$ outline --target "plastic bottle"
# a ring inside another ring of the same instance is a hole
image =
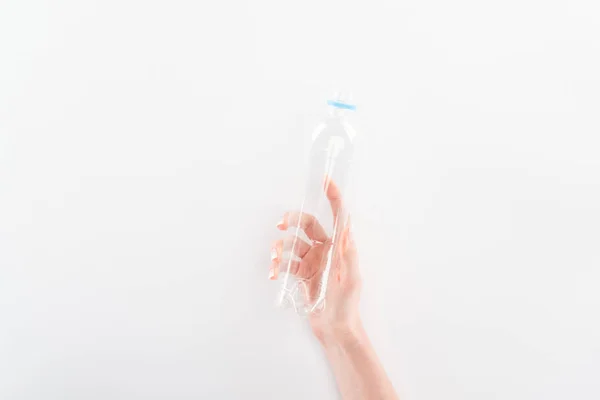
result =
[[[338,94],[327,102],[329,110],[328,117],[317,126],[312,137],[313,141],[310,152],[308,178],[304,198],[299,213],[287,214],[290,220],[286,222],[292,235],[284,240],[287,257],[280,262],[279,268],[282,285],[278,298],[278,306],[292,306],[299,315],[321,312],[326,306],[326,294],[329,279],[336,262],[335,256],[339,240],[347,223],[348,216],[346,212],[342,211],[334,215],[330,201],[326,194],[330,185],[335,185],[342,197],[347,186],[354,149],[355,132],[347,120],[348,115],[353,113],[355,106],[351,104],[349,95]],[[297,221],[308,221],[309,229],[301,229]]]

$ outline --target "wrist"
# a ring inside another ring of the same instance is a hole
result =
[[[326,328],[318,327],[313,327],[313,331],[318,340],[325,349],[330,347],[351,346],[359,345],[366,341],[366,334],[361,320],[357,318],[356,320],[350,321],[345,323],[330,325]]]

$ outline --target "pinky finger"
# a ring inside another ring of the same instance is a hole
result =
[[[300,271],[301,261],[295,260],[284,260],[274,259],[271,263],[269,269],[269,273],[268,277],[270,280],[274,280],[278,279],[279,273],[284,272],[290,273],[292,275],[298,275]]]
[[[277,260],[273,260],[270,265],[269,270],[269,274],[268,276],[270,280],[276,280],[278,276],[279,270],[279,261]]]
[[[301,263],[301,261],[291,259],[289,260],[283,261],[280,266],[281,270],[281,272],[285,272],[290,274],[293,275],[298,275],[300,271]]]

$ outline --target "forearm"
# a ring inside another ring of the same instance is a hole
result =
[[[393,387],[382,366],[362,325],[359,322],[356,326],[321,337],[320,339],[335,376],[343,400],[394,400],[398,398]]]

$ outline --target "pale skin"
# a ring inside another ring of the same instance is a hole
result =
[[[314,335],[322,346],[333,371],[342,399],[347,400],[388,400],[399,399],[367,335],[360,318],[359,307],[361,284],[358,258],[348,219],[342,228],[335,252],[326,294],[326,306],[321,312],[310,315],[308,319]],[[318,275],[322,268],[321,255],[331,247],[331,239],[317,220],[313,216],[296,212],[287,212],[276,227],[284,231],[291,227],[300,227],[312,242],[311,244],[290,237],[274,242],[271,251],[272,262],[269,269],[269,279],[276,280],[284,261],[283,256],[285,249],[291,249],[294,242],[293,251],[299,259],[290,263],[290,271],[295,275],[307,280],[311,297],[317,289],[311,283],[311,278]],[[334,218],[340,221],[345,214],[339,188],[329,179],[324,185],[324,189],[331,206]]]

